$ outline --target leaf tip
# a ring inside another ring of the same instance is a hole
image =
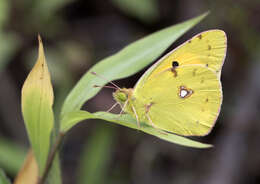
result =
[[[201,19],[203,19],[209,15],[210,14],[210,10],[207,11],[200,16],[204,17]]]
[[[42,40],[40,34],[38,32],[38,39],[39,43],[42,43]]]
[[[44,52],[43,43],[40,35],[38,32],[38,42],[39,46],[38,51],[38,58],[46,58],[44,56]]]

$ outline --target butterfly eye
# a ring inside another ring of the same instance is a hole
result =
[[[180,65],[179,64],[177,61],[173,61],[172,63],[172,67],[175,68]]]

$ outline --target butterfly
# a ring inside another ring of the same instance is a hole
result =
[[[164,56],[146,71],[136,84],[134,88],[119,88],[113,93],[113,97],[121,107],[123,112],[128,113],[136,119],[138,126],[143,122],[161,131],[174,133],[179,135],[188,136],[203,136],[208,134],[212,129],[219,115],[222,102],[222,88],[220,80],[221,70],[225,59],[227,46],[227,40],[225,32],[221,30],[209,30],[198,34]]]

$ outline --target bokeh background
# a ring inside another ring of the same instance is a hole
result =
[[[37,34],[40,33],[44,42],[47,60],[51,72],[55,93],[55,113],[58,114],[63,100],[74,85],[89,68],[100,60],[118,51],[128,44],[153,32],[196,16],[210,10],[210,15],[203,21],[183,36],[167,50],[172,49],[195,34],[208,29],[223,29],[228,37],[228,44],[227,57],[223,68],[222,79],[224,98],[222,110],[217,123],[211,134],[198,140],[208,143],[214,144],[214,148],[203,150],[183,147],[163,141],[140,132],[99,120],[80,123],[69,132],[65,139],[61,153],[61,161],[63,184],[70,184],[74,183],[83,184],[163,184],[232,184],[255,184],[260,183],[260,65],[260,2],[256,0],[220,0],[216,1],[204,0],[199,1],[187,0],[160,0],[46,0],[42,1],[32,0],[0,0],[0,168],[4,169],[9,177],[14,178],[20,168],[29,145],[21,113],[20,102],[20,93],[22,85],[26,77],[37,57]],[[107,110],[114,102],[111,95],[113,90],[103,89],[99,94],[84,105],[84,109],[91,112],[103,110]],[[145,70],[133,76],[116,82],[119,86],[132,87]],[[118,112],[119,108],[113,111]]]

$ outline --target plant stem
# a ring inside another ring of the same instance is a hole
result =
[[[46,163],[46,166],[43,173],[42,177],[39,178],[38,183],[39,184],[44,184],[44,183],[47,178],[49,171],[51,167],[56,154],[59,149],[60,146],[62,141],[65,134],[61,132],[60,132],[57,137],[55,142],[49,155]]]

